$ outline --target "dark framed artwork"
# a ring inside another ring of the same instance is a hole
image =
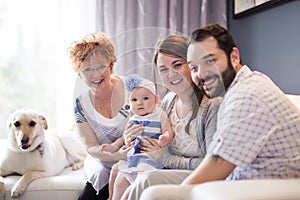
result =
[[[233,0],[233,14],[234,18],[240,18],[268,8],[281,4],[285,2],[294,1],[292,0]]]

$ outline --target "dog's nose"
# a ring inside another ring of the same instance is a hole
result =
[[[21,140],[22,145],[23,144],[27,144],[29,142],[29,138],[27,137],[23,137]]]

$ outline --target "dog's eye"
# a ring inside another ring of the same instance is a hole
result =
[[[36,124],[36,122],[32,121],[29,123],[29,126],[34,127]]]
[[[18,127],[22,124],[18,121],[16,121],[14,124],[15,127]]]

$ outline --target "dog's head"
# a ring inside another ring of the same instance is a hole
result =
[[[8,128],[9,132],[8,137],[8,141],[11,149],[15,151],[31,151],[37,148],[44,140],[44,129],[48,128],[47,122],[45,117],[38,113],[32,110],[28,109],[19,109],[14,112],[9,116],[8,121]]]

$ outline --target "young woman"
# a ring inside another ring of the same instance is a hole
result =
[[[175,170],[159,170],[147,172],[140,174],[131,186],[131,190],[124,194],[122,198],[134,199],[138,199],[144,189],[152,185],[161,184],[180,184],[200,163],[206,154],[209,145],[216,130],[217,114],[221,99],[208,99],[192,81],[190,69],[187,63],[186,57],[187,53],[187,38],[180,35],[170,35],[158,43],[154,59],[155,66],[154,69],[158,74],[162,83],[169,91],[162,101],[161,105],[167,113],[170,119],[175,136],[168,149],[162,147],[154,140],[148,137],[148,142],[141,143],[140,147],[143,152],[147,152],[152,158],[156,160],[167,169],[177,169]],[[137,126],[131,126],[125,133],[125,139],[134,138],[142,132],[141,127]]]
[[[113,69],[116,58],[113,45],[104,33],[95,33],[87,36],[81,40],[73,43],[69,49],[74,71],[78,73],[78,75],[85,83],[88,87],[88,91],[84,92],[75,98],[75,116],[76,126],[83,143],[88,151],[89,155],[85,161],[85,167],[87,174],[87,182],[79,198],[81,200],[86,199],[90,200],[97,199],[108,199],[108,184],[109,176],[112,165],[121,159],[126,159],[126,150],[122,151],[108,152],[100,150],[102,144],[109,144],[115,142],[123,133],[128,117],[128,112],[126,109],[125,103],[127,100],[123,78],[113,75]],[[123,142],[116,145],[116,151],[121,147]],[[74,88],[76,90],[82,88]]]

